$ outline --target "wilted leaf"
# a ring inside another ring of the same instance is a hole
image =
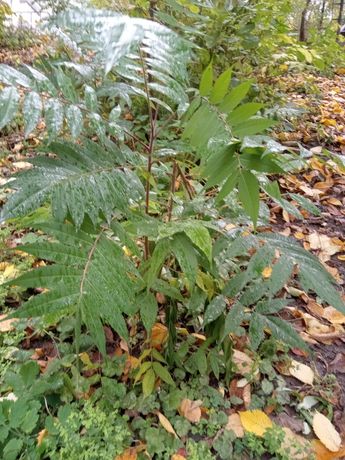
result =
[[[202,413],[201,411],[201,407],[202,401],[198,400],[197,401],[193,401],[188,399],[183,399],[180,406],[179,410],[180,414],[188,420],[193,423],[196,423],[200,421]]]
[[[308,366],[297,361],[293,360],[289,369],[290,375],[294,377],[300,381],[306,384],[312,385],[313,383],[314,377],[314,373],[312,369]]]
[[[253,369],[253,360],[247,355],[245,353],[235,349],[234,351],[233,349],[233,355],[232,359],[235,365],[236,365],[237,371],[240,375],[243,375],[251,373]]]
[[[151,331],[150,344],[153,348],[159,350],[163,347],[161,346],[166,342],[168,335],[168,331],[167,327],[160,323],[155,323],[157,324],[154,324]]]
[[[157,411],[157,415],[161,424],[166,431],[171,434],[178,438],[178,437],[173,427],[170,422],[162,413],[158,412]]]
[[[273,427],[273,424],[269,417],[261,410],[253,410],[251,411],[247,411],[239,412],[240,419],[245,431],[256,434],[258,436],[262,437],[267,429]]]
[[[314,414],[312,426],[314,431],[316,435],[320,440],[331,452],[335,452],[339,451],[342,442],[339,434],[329,419],[322,414],[318,412]]]
[[[244,430],[240,417],[236,412],[228,417],[228,421],[226,427],[225,425],[225,430],[232,431],[235,433],[236,437],[241,438],[244,436]]]
[[[37,446],[40,446],[45,438],[48,434],[48,430],[46,429],[44,429],[40,431],[37,436]]]
[[[314,452],[316,456],[316,460],[329,460],[342,459],[345,455],[345,447],[342,448],[336,452],[332,452],[325,447],[322,443],[322,442],[316,439],[312,441],[312,445]]]
[[[8,332],[14,330],[14,324],[15,324],[17,320],[12,318],[13,319],[4,319],[9,315],[5,314],[2,314],[4,315],[0,315],[0,332]]]
[[[320,260],[324,262],[330,259],[330,257],[343,249],[338,245],[333,242],[331,238],[326,235],[320,234],[314,232],[308,236],[308,240],[310,244],[311,249],[319,250],[319,256]]]

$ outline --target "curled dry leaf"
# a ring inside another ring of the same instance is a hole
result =
[[[290,367],[289,368],[289,374],[305,384],[312,385],[314,380],[314,373],[312,369],[310,367],[295,360],[293,360]]]
[[[313,419],[313,424],[312,422],[313,429],[316,435],[319,439],[329,451],[334,452],[338,452],[340,449],[342,441],[340,436],[334,426],[329,419],[319,412],[315,412]]]
[[[202,413],[201,409],[202,401],[200,400],[193,401],[188,399],[183,399],[180,406],[179,411],[181,415],[182,416],[192,423],[196,423],[200,421]]]
[[[333,324],[345,324],[345,315],[340,312],[333,307],[329,306],[324,309],[323,317]]]
[[[159,419],[160,423],[167,432],[173,435],[177,438],[179,438],[178,437],[173,427],[170,422],[162,413],[158,412],[157,411],[157,415]]]
[[[310,244],[311,249],[319,251],[319,256],[320,260],[324,262],[330,259],[331,256],[341,251],[341,246],[333,242],[331,238],[326,235],[320,234],[314,232],[308,236],[308,240]]]
[[[234,432],[237,438],[242,438],[244,435],[244,430],[240,417],[236,412],[228,417],[228,421],[226,427],[225,425],[225,430]]]
[[[262,437],[267,429],[272,427],[274,425],[270,419],[263,411],[259,410],[253,410],[251,411],[247,411],[239,412],[240,419],[245,431],[256,434],[258,436]]]
[[[166,342],[168,335],[168,331],[167,327],[160,323],[156,323],[152,328],[151,334],[150,341],[151,346],[156,349],[159,350],[161,349],[163,344]]]

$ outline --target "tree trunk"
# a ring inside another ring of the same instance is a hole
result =
[[[301,42],[305,42],[307,39],[307,16],[310,4],[311,4],[311,0],[306,0],[306,4],[304,10],[302,11],[300,27],[299,35],[299,39]],[[341,0],[343,1],[345,0]]]
[[[345,0],[340,0],[339,8],[338,23],[340,27],[341,27],[343,23],[343,19],[344,11]]]
[[[323,26],[324,17],[326,5],[327,0],[323,0],[322,3],[320,14],[320,18],[319,25],[320,30],[322,30]]]

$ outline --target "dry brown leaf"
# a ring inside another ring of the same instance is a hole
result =
[[[236,412],[228,417],[228,421],[226,427],[225,425],[225,430],[234,432],[237,438],[242,438],[244,435],[244,430],[240,417]]]
[[[201,409],[202,401],[200,400],[193,401],[188,399],[183,399],[180,406],[179,411],[181,416],[185,417],[186,419],[192,423],[196,423],[200,421],[202,413]]]
[[[166,431],[171,434],[178,438],[178,437],[173,427],[170,422],[162,413],[158,412],[157,411],[157,415],[161,424]]]
[[[45,438],[48,434],[48,430],[46,429],[44,429],[40,431],[37,436],[37,446],[40,446]]]
[[[331,460],[342,459],[345,455],[345,447],[342,448],[336,452],[332,452],[327,449],[322,443],[322,442],[316,439],[312,441],[312,445],[314,452],[316,456],[316,460]]]
[[[329,307],[324,308],[324,312],[323,317],[333,324],[345,324],[345,315],[340,312],[330,305]]]
[[[330,259],[331,256],[341,251],[341,247],[333,242],[331,238],[326,235],[320,234],[314,232],[308,236],[308,240],[310,244],[311,249],[315,250],[319,250],[319,256],[320,260],[324,262]]]
[[[287,427],[282,427],[285,434],[284,439],[281,446],[281,452],[286,455],[288,453],[289,460],[307,460],[310,458],[312,458],[313,450],[310,442],[301,436],[294,433],[291,429]]]
[[[15,324],[18,320],[14,318],[10,319],[6,319],[6,318],[8,315],[6,314],[2,314],[4,315],[0,315],[0,332],[8,332],[14,330],[15,327],[14,326]]]
[[[137,460],[137,449],[134,447],[133,447],[125,450],[121,455],[117,455],[115,458],[115,460]]]
[[[310,367],[295,360],[292,360],[289,370],[290,375],[294,377],[300,381],[306,384],[312,385],[314,380],[314,373],[312,369]]]
[[[156,323],[152,328],[151,334],[150,341],[151,346],[159,350],[161,349],[163,344],[166,342],[168,335],[168,331],[167,327],[160,323]]]
[[[253,360],[247,355],[245,353],[235,349],[234,351],[233,349],[233,355],[232,359],[235,365],[236,365],[237,371],[238,374],[243,375],[251,373],[253,369]]]
[[[247,411],[239,412],[240,419],[245,431],[256,434],[258,436],[262,437],[267,429],[272,427],[274,425],[270,419],[263,411],[259,410],[253,410],[251,411]]]
[[[248,383],[245,387],[244,385],[242,397],[245,409],[249,410],[247,409],[250,407],[251,401],[251,385]]]
[[[314,432],[321,442],[325,445],[328,450],[332,452],[336,452],[340,450],[341,444],[342,443],[341,438],[334,426],[329,419],[322,414],[317,411],[314,415],[312,424]]]

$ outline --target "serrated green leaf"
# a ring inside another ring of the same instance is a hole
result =
[[[156,379],[156,375],[152,368],[150,368],[145,374],[145,375],[142,382],[142,387],[143,393],[145,397],[149,396],[153,392],[155,384]]]
[[[213,67],[211,62],[206,68],[203,73],[201,79],[199,87],[199,91],[201,96],[208,96],[210,93],[212,89],[213,85]]]
[[[41,97],[35,92],[29,92],[25,97],[23,105],[24,130],[25,138],[34,130],[38,123],[40,119],[42,111],[42,104]]]
[[[207,307],[204,317],[204,321],[203,325],[204,327],[208,324],[214,321],[225,311],[227,304],[227,300],[225,296],[221,295],[220,295],[215,298],[210,303]]]
[[[214,104],[219,104],[224,98],[228,91],[229,86],[231,79],[232,74],[232,70],[231,69],[227,69],[218,77],[211,92],[210,98],[210,102]]]
[[[265,324],[265,327],[269,329],[271,333],[276,339],[281,341],[288,345],[291,348],[295,348],[297,347],[303,350],[309,350],[307,345],[292,326],[286,321],[276,317],[272,316],[267,316],[259,315],[261,316],[260,320]]]
[[[0,64],[0,82],[4,83],[4,84],[12,86],[13,85],[18,85],[22,86],[26,88],[30,88],[32,83],[30,79],[25,75],[16,69],[5,64]]]
[[[171,242],[171,249],[177,259],[181,269],[184,274],[190,283],[190,286],[193,287],[196,279],[198,266],[198,262],[195,249],[188,238],[184,234],[176,233]]]
[[[264,339],[265,337],[265,331],[264,333],[265,323],[262,317],[254,312],[252,314],[251,312],[251,317],[249,325],[249,337],[251,346],[254,351],[256,351]]]
[[[172,378],[167,368],[163,366],[162,365],[161,363],[157,362],[153,362],[153,369],[156,375],[164,381],[164,382],[169,384],[170,385],[175,386],[175,383]]]
[[[149,334],[152,328],[157,319],[158,307],[157,302],[154,295],[148,292],[136,298],[140,306],[140,315],[145,328]]]
[[[210,262],[212,261],[212,240],[209,231],[205,226],[200,223],[196,221],[196,222],[192,224],[187,226],[184,231],[193,244],[203,252]]]
[[[0,94],[0,130],[12,121],[17,112],[18,107],[19,103],[19,94],[17,90],[13,87],[5,87]]]
[[[251,172],[247,171],[242,171],[239,176],[238,187],[239,197],[245,210],[251,218],[255,227],[256,226],[259,213],[259,202],[260,198],[259,193],[259,183],[257,179]]]

